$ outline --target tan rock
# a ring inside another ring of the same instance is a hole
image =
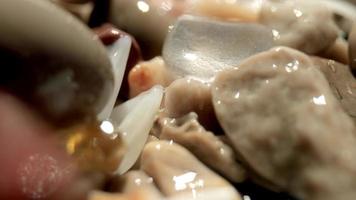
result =
[[[169,197],[183,195],[188,198],[188,197],[192,198],[194,195],[199,196],[207,190],[221,188],[229,188],[233,191],[229,195],[229,199],[236,200],[242,199],[239,195],[228,182],[213,172],[194,157],[188,150],[177,144],[164,141],[159,142],[152,142],[146,145],[145,149],[143,151],[141,163],[141,167],[147,174],[151,176],[162,193]]]
[[[236,149],[257,174],[301,199],[312,200],[332,200],[336,199],[349,200],[355,199],[356,193],[354,189],[356,185],[356,139],[354,134],[355,128],[350,118],[343,110],[337,100],[333,95],[328,83],[322,73],[314,67],[309,57],[297,51],[287,48],[279,48],[251,57],[241,64],[238,69],[220,72],[213,85],[213,96],[215,109],[222,126]]]

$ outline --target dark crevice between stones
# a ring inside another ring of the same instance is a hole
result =
[[[279,200],[299,200],[295,198],[294,198],[289,195],[285,193],[279,193],[268,190],[249,181],[246,181],[246,182],[234,185],[235,187],[240,193],[243,196],[247,195],[252,200],[264,200],[268,199]]]
[[[89,22],[89,27],[91,27],[91,28],[100,26],[108,21],[110,4],[110,0],[95,0],[94,3],[94,9],[90,17]]]

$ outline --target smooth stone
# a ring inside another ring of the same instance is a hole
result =
[[[114,80],[112,67],[106,50],[93,32],[77,19],[70,14],[48,1],[10,0],[1,0],[0,5],[0,64],[3,68],[0,85],[12,92],[31,105],[48,119],[60,124],[72,124],[89,116],[93,116],[103,109],[113,89]]]
[[[270,49],[274,44],[271,30],[262,25],[245,23],[217,21],[206,18],[186,15],[179,18],[173,28],[169,33],[164,44],[163,51],[163,57],[166,62],[168,67],[180,77],[189,76],[197,77],[204,80],[208,80],[214,77],[218,71],[237,66],[242,60],[257,53]]]
[[[333,16],[333,12],[324,4],[317,1],[301,0],[290,0],[286,1],[263,1],[259,22],[265,25],[273,30],[273,34],[276,44],[289,47],[294,48],[309,54],[317,54],[327,49],[332,45],[333,45],[339,34],[340,30],[334,21]]]
[[[230,139],[236,151],[241,154],[246,164],[261,177],[273,183],[299,199],[312,200],[328,200],[339,199],[348,200],[355,199],[356,146],[355,127],[350,117],[346,114],[333,94],[325,77],[314,65],[310,57],[293,49],[282,47],[259,54],[244,61],[238,68],[224,71],[219,74],[213,84],[213,97],[214,107],[221,125]]]

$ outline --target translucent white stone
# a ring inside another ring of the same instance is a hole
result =
[[[112,111],[117,98],[118,94],[120,90],[126,67],[127,61],[128,59],[131,46],[131,40],[128,36],[124,36],[126,37],[121,38],[111,45],[107,47],[108,54],[111,62],[114,74],[114,88],[112,92],[108,101],[103,109],[98,115],[98,117],[99,121],[107,119],[110,115]]]
[[[216,21],[205,18],[185,15],[179,18],[174,27],[168,35],[165,42],[163,50],[163,57],[167,64],[167,66],[179,76],[192,76],[207,80],[214,77],[217,72],[227,68],[236,67],[243,59],[260,52],[270,49],[273,45],[273,40],[272,31],[264,26],[256,24],[252,24],[233,22],[228,22]]]
[[[151,89],[128,101],[114,108],[111,114],[110,118],[115,128],[115,132],[119,132],[120,136],[127,147],[127,150],[120,164],[117,169],[116,173],[122,174],[128,171],[134,164],[138,158],[144,146],[154,122],[156,114],[158,113],[161,103],[163,95],[163,87],[159,86],[156,86]]]

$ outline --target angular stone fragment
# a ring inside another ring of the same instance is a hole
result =
[[[218,172],[230,180],[236,182],[242,182],[246,176],[244,168],[237,162],[233,151],[230,146],[225,144],[216,136],[211,132],[205,130],[203,126],[201,126],[197,120],[197,117],[195,113],[191,113],[179,119],[166,118],[160,119],[161,129],[160,139],[176,142],[186,148],[205,164]]]
[[[165,111],[168,117],[175,118],[183,117],[191,112],[197,113],[199,122],[205,127],[209,130],[215,130],[220,128],[215,115],[214,110],[212,103],[211,89],[210,85],[198,80],[190,78],[182,78],[176,80],[169,85],[166,89],[166,91],[164,103]]]

